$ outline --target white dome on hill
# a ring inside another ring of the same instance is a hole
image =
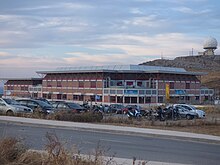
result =
[[[206,39],[203,46],[204,49],[217,49],[217,47],[218,43],[216,39],[212,37],[210,37]]]

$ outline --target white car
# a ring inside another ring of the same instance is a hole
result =
[[[19,113],[33,113],[33,110],[32,109],[21,105],[17,102],[14,100],[6,98],[0,98],[0,112],[7,115],[13,115]]]
[[[192,105],[184,104],[175,104],[172,106],[177,107],[179,107],[177,106],[182,107],[188,110],[196,113],[197,114],[197,118],[205,118],[205,112],[202,110],[200,110],[196,108]]]

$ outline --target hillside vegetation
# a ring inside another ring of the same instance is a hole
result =
[[[188,71],[202,72],[206,72],[207,74],[201,77],[201,81],[203,86],[210,88],[215,89],[215,93],[219,96],[220,86],[220,55],[208,56],[201,55],[199,56],[192,56],[178,57],[173,60],[159,59],[153,61],[145,62],[139,65],[163,66],[168,67],[173,67],[184,68]]]

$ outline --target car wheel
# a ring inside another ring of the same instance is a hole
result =
[[[7,117],[8,116],[13,116],[14,115],[13,111],[9,110],[6,112]]]
[[[189,120],[191,119],[191,115],[186,115],[186,119]]]

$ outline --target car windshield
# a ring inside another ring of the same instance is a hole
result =
[[[12,99],[4,99],[6,98],[3,99],[7,104],[12,105],[20,105],[18,102]]]
[[[36,101],[40,106],[49,108],[53,108],[51,105],[43,101],[37,100]]]
[[[70,108],[77,109],[83,109],[79,104],[73,103],[67,103],[67,104]]]
[[[189,105],[189,106],[191,109],[196,110],[196,109],[193,105]]]

